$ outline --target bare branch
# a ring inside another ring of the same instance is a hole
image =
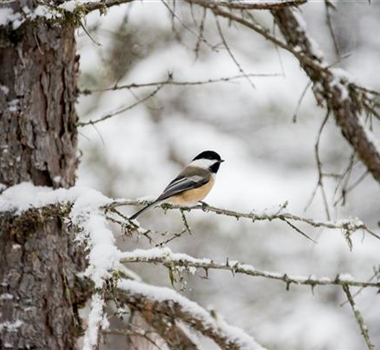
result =
[[[162,348],[148,335],[153,332],[149,331],[146,331],[142,329],[131,329],[127,328],[125,329],[106,329],[102,331],[103,334],[108,335],[117,336],[121,336],[129,338],[134,336],[139,337],[141,337],[145,339],[150,343],[152,344],[155,349],[162,350]]]
[[[314,276],[292,276],[285,273],[272,272],[259,270],[250,265],[241,263],[237,261],[226,261],[226,263],[217,263],[209,259],[200,259],[194,258],[186,254],[178,253],[172,253],[170,249],[166,248],[159,249],[155,248],[148,250],[137,250],[130,252],[124,252],[121,261],[123,263],[159,263],[169,268],[176,266],[180,266],[189,269],[190,267],[208,270],[210,269],[225,270],[235,273],[243,274],[255,277],[261,277],[281,281],[287,284],[288,288],[290,284],[310,286],[329,286],[334,285],[369,288],[380,288],[380,282],[360,281],[356,281],[353,279],[349,279],[343,275],[339,275],[334,278],[322,277],[324,278],[318,278]]]
[[[89,125],[94,125],[98,123],[106,120],[110,118],[130,110],[140,104],[145,102],[152,97],[158,93],[164,85],[159,85],[156,89],[149,94],[143,98],[128,106],[124,107],[121,108],[114,112],[109,113],[105,115],[104,116],[94,120],[90,120],[86,122],[78,122],[76,126],[81,127]]]
[[[176,81],[172,80],[172,76],[170,74],[168,79],[161,81],[146,83],[134,83],[122,85],[116,85],[112,87],[103,89],[97,89],[95,90],[87,89],[82,90],[79,92],[85,95],[96,93],[126,89],[142,88],[165,85],[184,86],[189,86],[204,85],[222,82],[229,82],[249,77],[275,77],[282,76],[282,74],[272,73],[246,73],[248,74],[236,75],[232,76],[213,79],[194,81]]]
[[[223,44],[227,51],[229,55],[239,70],[244,76],[252,87],[254,90],[255,88],[255,86],[251,79],[249,78],[243,69],[241,65],[231,50],[226,40],[224,35],[220,24],[217,16],[215,16],[215,19],[218,31]]]
[[[163,204],[161,207],[168,209],[181,209],[186,211],[197,210],[201,210],[205,212],[212,212],[216,214],[231,217],[238,219],[247,219],[253,222],[258,221],[267,221],[280,220],[285,222],[286,220],[302,222],[310,226],[317,228],[340,229],[338,230],[353,232],[360,230],[366,231],[375,237],[380,239],[378,235],[371,230],[362,222],[358,219],[351,219],[341,220],[337,222],[327,221],[320,221],[309,218],[305,218],[280,210],[276,213],[270,214],[251,211],[250,213],[244,213],[226,209],[219,208],[208,205],[198,205],[191,207],[187,207],[171,206],[167,204]],[[131,200],[119,200],[121,201],[116,201],[106,206],[105,209],[110,209],[121,206],[130,205],[145,205],[151,203],[147,201]]]
[[[332,4],[330,0],[323,0],[325,1],[326,17],[327,24],[330,32],[334,47],[336,56],[339,60],[340,56],[340,52],[338,42],[336,38],[331,17],[330,9],[335,10],[336,10],[335,6]]]
[[[347,297],[348,301],[350,304],[356,320],[360,328],[361,332],[369,350],[373,350],[374,349],[374,345],[373,345],[369,336],[368,329],[364,322],[363,318],[361,313],[355,304],[354,300],[352,296],[348,285],[343,285],[342,287]]]
[[[319,150],[319,146],[322,133],[325,126],[328,120],[330,114],[330,110],[328,109],[325,117],[320,127],[318,134],[317,141],[315,145],[315,154],[318,172],[318,186],[321,190],[321,192],[324,204],[327,220],[331,220],[327,198],[326,193],[324,186],[323,178],[322,163],[320,157]]]

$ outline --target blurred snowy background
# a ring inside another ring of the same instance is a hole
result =
[[[226,161],[219,172],[217,182],[207,201],[211,205],[248,212],[254,209],[260,211],[289,202],[288,209],[291,213],[325,220],[326,216],[320,190],[308,210],[304,211],[318,180],[314,147],[325,110],[317,107],[312,92],[308,89],[297,114],[297,122],[293,123],[293,116],[308,80],[294,58],[253,32],[220,20],[225,39],[244,72],[263,75],[226,82],[192,86],[165,86],[147,102],[98,124],[80,129],[81,164],[77,184],[91,186],[112,197],[133,198],[158,195],[171,179],[199,152],[208,149],[218,151]],[[166,80],[170,72],[174,81],[201,81],[239,75],[239,69],[221,42],[214,16],[208,13],[205,21],[204,39],[196,53],[198,27],[204,12],[194,7],[192,16],[188,4],[177,3],[174,27],[171,14],[161,1],[145,1],[112,8],[104,17],[94,13],[87,18],[86,26],[99,47],[82,31],[77,32],[81,68],[80,85],[82,89],[105,89],[117,84],[144,83]],[[340,306],[346,298],[339,287],[318,287],[314,289],[292,285],[287,292],[284,283],[222,272],[209,272],[209,279],[200,278],[202,270],[189,276],[176,287],[191,299],[222,314],[229,323],[240,327],[269,349],[315,350],[360,350],[366,347],[349,305]],[[359,280],[367,280],[379,264],[380,241],[358,232],[353,236],[354,246],[351,252],[341,232],[300,226],[319,243],[314,244],[281,222],[251,223],[199,212],[191,212],[187,216],[194,235],[185,235],[167,244],[173,251],[223,261],[227,258],[247,263],[261,269],[297,275],[335,276],[339,273],[349,273]],[[380,89],[379,69],[380,61],[380,6],[374,2],[334,2],[337,10],[331,14],[341,58],[337,57],[326,21],[324,1],[314,1],[301,7],[310,32],[319,43],[329,62],[345,69],[364,86]],[[368,175],[359,186],[349,193],[345,205],[334,205],[341,192],[333,193],[338,181],[333,178],[324,178],[332,220],[358,217],[372,228],[378,229],[380,201],[378,184]],[[81,121],[98,118],[121,107],[128,106],[150,94],[156,87],[82,95],[77,106]],[[331,118],[321,137],[321,156],[326,173],[342,173],[347,166],[352,151]],[[367,289],[355,299],[362,312],[375,346],[380,347],[380,302],[375,290]],[[156,209],[139,218],[142,226],[159,231],[181,231],[183,224],[179,212]],[[130,265],[148,283],[171,286],[167,269],[156,266]],[[125,250],[151,246],[145,238],[120,237],[120,246]],[[366,171],[359,162],[353,169],[349,183],[354,183]],[[260,11],[254,18],[273,29],[272,17]],[[105,347],[116,348],[113,339]],[[131,207],[125,210],[129,214],[138,209]]]

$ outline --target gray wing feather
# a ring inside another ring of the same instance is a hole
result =
[[[163,193],[159,196],[158,200],[163,200],[168,198],[172,196],[194,188],[197,188],[205,184],[209,181],[209,178],[198,175],[193,175],[189,177],[182,177],[180,176],[173,180],[165,189]]]

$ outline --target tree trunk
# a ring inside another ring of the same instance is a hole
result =
[[[77,118],[74,107],[77,86],[78,60],[75,50],[74,28],[69,24],[48,24],[39,18],[38,22],[26,22],[15,31],[9,26],[0,28],[0,182],[8,187],[24,181],[51,187],[71,187],[75,182],[77,135],[76,124]],[[18,217],[9,213],[0,213],[0,349],[75,349],[78,304],[73,295],[76,273],[83,269],[83,257],[67,233],[58,212],[46,219],[36,210],[31,210]],[[33,0],[26,0],[18,2],[10,2],[8,6],[26,6],[33,9]]]

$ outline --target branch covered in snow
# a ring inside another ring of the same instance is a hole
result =
[[[40,216],[60,215],[60,211],[50,209],[64,207],[62,218],[66,218],[75,229],[76,241],[82,244],[87,253],[88,265],[84,275],[92,281],[95,288],[86,332],[84,338],[84,349],[89,350],[96,349],[99,341],[100,330],[109,327],[104,314],[106,297],[110,288],[119,290],[118,297],[131,308],[139,311],[146,320],[161,336],[171,348],[175,349],[178,339],[189,344],[189,349],[197,349],[196,345],[179,326],[178,321],[212,339],[223,349],[261,349],[258,345],[242,331],[228,325],[218,317],[213,316],[203,309],[170,289],[148,286],[136,280],[120,281],[120,276],[124,274],[134,279],[133,274],[122,264],[131,262],[159,263],[175,272],[185,269],[193,273],[198,269],[207,271],[211,269],[226,270],[236,273],[282,281],[288,286],[292,284],[313,286],[320,285],[340,285],[344,287],[380,288],[380,283],[356,281],[349,274],[340,274],[335,279],[297,276],[258,270],[249,265],[236,262],[217,263],[209,259],[197,259],[184,254],[173,253],[168,249],[137,250],[130,252],[121,252],[116,246],[115,239],[107,223],[107,216],[120,205],[141,203],[141,201],[114,201],[91,189],[80,187],[53,190],[47,187],[34,186],[28,183],[23,183],[4,190],[0,196],[0,215],[5,212],[20,216],[27,215],[31,211],[38,211]],[[285,205],[278,207],[276,212],[268,213],[240,213],[208,206],[199,206],[182,210],[201,209],[223,215],[252,220],[269,220],[278,219],[288,221],[302,221],[312,226],[356,230],[363,227],[361,222],[326,223],[301,218],[284,212]],[[121,213],[123,220],[131,221]],[[135,230],[143,230],[137,224]]]
[[[156,263],[161,264],[169,268],[178,267],[182,267],[193,273],[198,269],[203,269],[207,271],[213,269],[230,271],[233,273],[243,274],[255,277],[260,277],[282,281],[287,284],[288,288],[290,284],[311,286],[313,287],[318,285],[323,286],[339,285],[343,286],[380,288],[380,282],[356,281],[350,274],[340,274],[334,278],[323,277],[318,279],[316,276],[292,276],[285,273],[281,273],[258,270],[250,265],[228,260],[224,263],[217,263],[209,259],[200,259],[194,258],[186,254],[178,253],[172,253],[169,248],[152,248],[154,249],[144,250],[138,249],[134,251],[122,253],[121,263]]]
[[[258,344],[249,336],[241,330],[235,327],[229,325],[218,315],[213,315],[194,302],[191,301],[169,288],[151,286],[139,282],[128,280],[121,280],[118,284],[117,299],[126,304],[132,309],[140,312],[145,318],[149,318],[151,314],[159,315],[166,323],[177,323],[180,321],[192,329],[213,340],[221,349],[230,350],[257,350],[264,348]]]

